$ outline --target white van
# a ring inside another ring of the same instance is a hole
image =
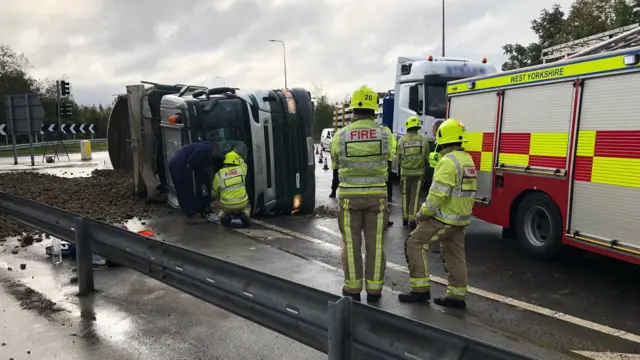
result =
[[[332,138],[334,134],[334,129],[332,128],[326,128],[322,130],[320,142],[322,151],[329,151]]]

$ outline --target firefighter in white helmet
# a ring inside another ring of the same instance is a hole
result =
[[[420,119],[416,116],[412,116],[405,122],[406,135],[402,137],[398,144],[397,150],[400,168],[401,177],[402,199],[402,210],[403,226],[409,225],[412,230],[416,228],[415,214],[417,214],[421,187],[423,181],[425,169],[429,154],[429,145],[426,140],[418,131],[421,127]]]
[[[364,232],[365,248],[365,286],[368,302],[374,302],[380,300],[385,273],[386,261],[384,254],[383,232],[385,231],[388,219],[388,203],[386,190],[387,170],[387,161],[392,151],[392,134],[389,129],[376,123],[375,118],[375,110],[379,107],[377,93],[365,85],[353,92],[350,106],[353,110],[353,122],[345,127],[332,139],[331,146],[332,159],[338,159],[339,185],[338,191],[339,205],[339,225],[343,241],[342,260],[344,272],[343,294],[359,301],[363,285],[362,235]]]
[[[405,302],[427,302],[430,298],[430,279],[427,262],[427,252],[430,244],[440,240],[441,244],[441,255],[445,269],[448,273],[448,283],[445,296],[434,300],[437,305],[465,309],[467,292],[467,273],[464,242],[466,226],[470,223],[477,186],[475,165],[473,159],[461,145],[466,142],[464,125],[455,119],[448,119],[439,127],[436,138],[442,149],[440,153],[441,157],[435,168],[432,184],[427,198],[417,215],[418,227],[410,235],[405,244],[405,252],[410,271],[410,280],[411,292],[399,294],[399,300]]]

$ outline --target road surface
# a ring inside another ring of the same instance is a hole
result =
[[[397,313],[458,331],[466,331],[471,336],[500,343],[545,359],[553,358],[545,349],[559,347],[572,354],[581,354],[597,359],[640,359],[640,290],[635,286],[640,275],[638,267],[600,257],[575,253],[560,262],[540,262],[532,260],[513,242],[500,239],[498,228],[478,221],[470,226],[467,244],[470,282],[473,287],[467,312],[451,311],[432,305],[405,305],[397,303],[396,292],[409,289],[402,244],[408,232],[400,226],[400,207],[392,204],[392,218],[397,222],[389,231],[386,241],[387,260],[390,264],[386,280],[387,287],[381,306]],[[326,358],[314,351],[128,270],[112,268],[97,274],[98,287],[101,291],[95,299],[96,319],[84,325],[93,328],[110,329],[96,335],[101,341],[92,354],[107,358],[143,358],[148,353],[161,358],[232,358],[237,355],[243,358]],[[223,231],[214,225],[185,227],[177,214],[148,224],[163,238],[260,270],[336,293],[340,292],[339,236],[336,219],[306,217],[267,218],[258,220],[251,230]],[[69,270],[56,270],[52,275],[50,263],[44,259],[37,244],[26,252],[14,256],[0,250],[0,267],[12,264],[13,272],[0,268],[0,279],[20,277],[30,286],[72,310],[63,321],[69,328],[62,327],[64,336],[56,338],[51,321],[45,321],[41,328],[55,342],[77,349],[67,342],[67,332],[78,335],[80,305],[73,295],[74,286],[68,285]],[[328,207],[335,207],[335,201],[328,199],[332,171],[323,171],[321,164],[317,170],[318,200]],[[2,322],[0,333],[0,342],[6,342],[8,347],[0,348],[0,355],[10,348],[19,353],[25,338],[11,329],[7,330]],[[430,254],[430,264],[436,279],[446,277],[437,254]],[[12,323],[25,323],[33,316],[32,312],[16,311],[11,316],[24,317]],[[436,283],[433,290],[435,295],[442,293],[445,287]],[[119,340],[114,342],[103,339],[110,331],[120,335],[108,335]],[[265,344],[276,344],[270,352],[262,353]],[[27,271],[16,270],[21,262],[28,262]],[[114,309],[119,310],[117,320],[109,320]],[[216,327],[208,328],[203,318],[210,319]],[[397,186],[393,197],[399,204],[400,196]],[[226,334],[227,341],[215,340],[222,333]],[[193,344],[185,349],[175,344]],[[242,352],[229,350],[239,345]],[[5,341],[5,337],[12,337],[13,343]],[[70,169],[56,169],[61,174]],[[98,166],[110,166],[98,161]]]

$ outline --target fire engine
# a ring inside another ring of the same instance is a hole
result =
[[[477,218],[503,227],[503,237],[518,239],[526,249],[541,258],[551,258],[559,254],[565,244],[640,265],[640,238],[636,227],[640,212],[640,99],[637,94],[640,83],[640,47],[636,47],[484,76],[452,81],[447,84],[447,116],[464,122],[468,134],[465,146],[476,162],[478,185],[474,214]]]

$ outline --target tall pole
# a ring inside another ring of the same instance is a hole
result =
[[[446,56],[445,55],[445,0],[442,0],[442,57]]]
[[[286,55],[286,51],[285,42],[281,40],[268,40],[271,42],[278,42],[282,44],[283,52],[284,73],[285,89],[288,89],[287,80],[287,72]]]

